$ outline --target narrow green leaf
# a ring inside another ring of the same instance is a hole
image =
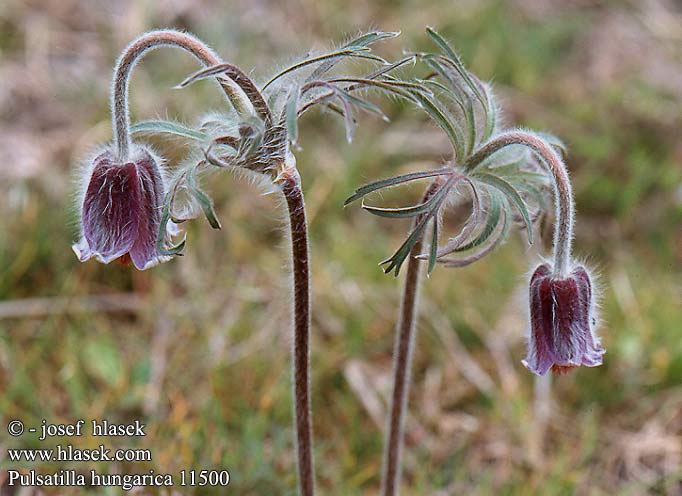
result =
[[[383,75],[387,75],[387,74],[411,61],[414,62],[417,58],[413,55],[404,58],[390,64],[384,66],[371,73],[364,78],[369,79],[375,79]]]
[[[426,212],[435,204],[438,198],[434,195],[426,201],[410,207],[394,208],[384,208],[369,206],[362,203],[362,208],[371,213],[380,217],[397,218],[406,218],[413,217]]]
[[[525,148],[522,153],[516,158],[510,158],[503,162],[493,154],[483,161],[477,169],[488,171],[497,175],[513,175],[523,171],[522,167],[530,161],[530,155]]]
[[[547,208],[547,197],[542,193],[540,189],[533,184],[529,182],[521,180],[518,181],[511,179],[508,181],[517,188],[517,190],[526,192],[528,195],[534,199],[538,206],[542,207],[543,209]]]
[[[176,245],[166,248],[165,244],[166,238],[166,232],[168,223],[171,219],[170,207],[173,195],[177,187],[177,179],[176,184],[166,195],[163,206],[159,229],[157,236],[156,247],[160,254],[168,256],[178,255],[184,248],[186,241],[186,236]]]
[[[286,104],[285,112],[286,114],[286,127],[289,138],[292,144],[296,144],[298,137],[298,115],[297,113],[300,96],[300,88],[297,84],[289,94]]]
[[[390,258],[379,263],[379,265],[386,265],[383,269],[385,274],[387,274],[394,270],[394,276],[397,277],[402,265],[411,252],[417,241],[422,237],[427,224],[430,219],[430,215],[425,215],[415,227],[406,240]]]
[[[471,176],[497,189],[507,197],[518,209],[523,219],[526,226],[529,244],[533,244],[533,227],[527,207],[524,200],[512,184],[501,178],[491,174],[480,172]]]
[[[131,126],[131,133],[135,134],[142,133],[164,133],[188,138],[199,141],[208,141],[209,137],[208,135],[172,121],[160,120],[149,120],[138,122]]]
[[[481,139],[481,143],[487,141],[492,135],[494,131],[496,123],[497,113],[495,102],[494,103],[492,92],[486,88],[485,91],[487,102],[485,110],[486,114],[486,124],[484,133]]]
[[[344,47],[348,48],[353,47],[367,46],[383,40],[388,39],[394,38],[400,35],[400,31],[390,32],[375,31],[373,32],[365,33],[353,39],[347,43]]]
[[[486,244],[479,246],[474,252],[470,253],[463,257],[457,258],[441,258],[437,261],[447,267],[463,267],[471,264],[481,259],[495,249],[505,238],[507,234],[509,226],[508,216],[503,212],[504,219],[502,228],[497,231]]]
[[[434,78],[425,79],[429,86],[440,88],[451,100],[459,106],[463,114],[466,113],[463,100],[464,90],[460,88],[459,82],[451,76],[451,75],[442,65],[435,56],[431,56],[428,54],[420,57],[432,68],[433,68],[437,75],[441,76],[446,83],[442,83]]]
[[[466,151],[467,156],[471,153],[476,143],[476,124],[475,115],[474,111],[473,104],[469,95],[465,95],[466,110],[464,113],[467,121],[467,125],[469,133]]]
[[[363,34],[351,40],[341,48],[343,49],[364,48],[374,43],[385,39],[397,37],[401,32],[381,32],[377,31]],[[308,77],[307,82],[321,78],[324,74],[328,72],[340,61],[340,57],[335,58],[324,62],[312,72],[312,74]]]
[[[486,223],[477,237],[473,240],[456,248],[452,251],[459,252],[466,251],[481,245],[490,237],[499,223],[501,215],[501,210],[500,199],[494,194],[489,194],[490,204],[488,213],[486,217]]]
[[[446,133],[450,140],[455,150],[456,159],[461,160],[464,156],[463,142],[464,140],[461,128],[454,119],[447,115],[446,111],[434,103],[431,99],[420,93],[416,92],[412,92],[422,109],[426,111]]]
[[[442,169],[412,173],[411,173],[380,180],[363,186],[355,190],[354,194],[352,195],[344,201],[344,206],[345,206],[365,196],[370,193],[381,189],[415,180],[444,175],[452,174],[452,170],[443,167]]]
[[[428,85],[440,88],[449,99],[459,107],[467,123],[467,128],[469,133],[466,151],[466,156],[472,151],[476,141],[476,124],[474,107],[470,97],[465,91],[458,91],[458,83],[453,79],[436,59],[427,59],[428,64],[450,83],[451,88],[437,81],[431,80],[425,81]]]
[[[175,87],[179,89],[184,88],[193,83],[207,78],[219,75],[234,67],[232,64],[222,63],[207,67],[199,70],[189,76]]]
[[[447,59],[474,93],[479,100],[482,106],[487,110],[488,101],[482,95],[479,88],[477,86],[472,80],[460,58],[443,37],[432,28],[427,26],[427,33],[432,39],[443,51],[447,55]]]
[[[437,214],[433,219],[432,238],[430,248],[428,267],[427,273],[431,274],[436,265],[437,259],[438,246],[439,236],[439,220]]]
[[[456,181],[461,178],[458,176],[451,176],[446,182],[434,195],[435,200],[433,208],[426,214],[423,217],[417,224],[406,240],[390,258],[380,262],[380,265],[385,265],[384,272],[388,273],[394,270],[394,274],[397,278],[402,265],[409,255],[417,241],[422,237],[425,229],[430,219],[434,217]]]
[[[351,104],[367,112],[375,114],[379,116],[383,120],[387,121],[389,119],[380,108],[374,104],[368,101],[354,96],[344,91],[337,87],[338,92],[337,95],[342,99],[347,101]]]
[[[363,204],[362,208],[372,214],[377,216],[389,218],[405,218],[414,217],[424,212],[429,208],[425,204],[421,204],[410,207],[394,208],[387,208],[375,207]]]
[[[187,174],[187,183],[189,191],[199,204],[212,229],[221,229],[221,225],[216,215],[212,200],[199,188],[196,177],[196,167],[192,167]]]
[[[447,243],[443,246],[438,248],[437,257],[439,258],[451,253],[469,238],[476,228],[482,215],[481,201],[476,187],[469,177],[463,177],[462,181],[469,186],[471,190],[472,210],[470,214],[457,235],[449,239]]]
[[[387,92],[397,95],[414,102],[415,101],[409,90],[426,92],[429,95],[428,89],[417,84],[400,81],[386,80],[378,80],[359,78],[336,78],[328,80],[331,83],[355,83],[342,89],[346,93],[356,90],[362,87],[372,86]]]
[[[348,47],[326,54],[309,58],[301,61],[290,66],[281,71],[274,76],[262,87],[262,92],[277,80],[290,73],[310,65],[322,62],[345,57],[362,58],[384,63],[386,61],[380,57],[369,54],[369,48],[360,46],[355,47]]]
[[[344,124],[346,133],[346,138],[349,144],[351,143],[355,132],[356,127],[356,123],[353,114],[352,107],[349,101],[341,96],[340,92],[337,91],[336,95],[341,102],[343,109]]]

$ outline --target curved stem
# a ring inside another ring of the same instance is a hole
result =
[[[413,246],[409,258],[402,292],[400,314],[396,331],[397,337],[394,350],[393,371],[393,386],[384,452],[384,458],[381,495],[386,496],[393,496],[399,493],[401,473],[401,455],[404,433],[404,420],[411,376],[411,365],[413,353],[420,284],[421,262],[417,257],[422,251],[423,241],[423,236]],[[442,178],[436,178],[425,192],[422,202],[426,202],[435,193],[442,182]],[[415,226],[420,222],[421,216],[414,219]]]
[[[301,188],[299,175],[295,167],[288,167],[280,173],[281,187],[287,203],[290,221],[292,250],[294,293],[294,320],[293,365],[294,407],[298,468],[300,493],[303,496],[312,496],[314,492],[314,472],[312,452],[312,430],[309,371],[310,305],[310,286],[308,232],[303,194]]]
[[[118,158],[123,161],[127,160],[131,144],[130,135],[130,121],[128,109],[128,84],[132,69],[141,56],[150,50],[163,46],[176,46],[190,53],[206,66],[212,66],[222,63],[219,57],[199,39],[193,36],[182,32],[171,30],[160,30],[147,33],[134,40],[123,52],[119,58],[114,71],[111,100],[114,140],[114,146],[118,154]],[[227,96],[239,114],[245,113],[249,114],[253,113],[252,105],[244,93],[234,81],[222,77],[219,81]]]
[[[552,146],[539,137],[531,133],[523,131],[510,131],[498,135],[482,147],[463,165],[468,171],[472,170],[490,155],[505,147],[512,145],[522,145],[528,147],[537,154],[548,169],[553,179],[556,217],[553,242],[554,272],[560,276],[566,276],[569,270],[573,232],[574,208],[571,183],[564,163]]]

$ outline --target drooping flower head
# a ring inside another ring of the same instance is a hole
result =
[[[581,365],[600,366],[603,352],[594,333],[594,305],[591,281],[586,271],[572,263],[571,254],[574,218],[572,186],[563,157],[565,146],[554,136],[522,129],[506,129],[499,124],[498,111],[491,88],[466,69],[457,54],[437,32],[428,27],[427,32],[439,48],[440,52],[415,54],[416,58],[427,63],[432,71],[420,83],[431,92],[410,90],[419,105],[447,135],[453,147],[453,159],[442,168],[399,175],[362,186],[346,201],[346,205],[376,191],[418,180],[431,179],[431,185],[419,203],[399,208],[380,208],[363,204],[363,208],[382,217],[415,219],[412,230],[404,242],[393,255],[382,263],[386,272],[392,272],[397,276],[404,262],[414,256],[413,248],[419,245],[431,224],[431,241],[428,253],[417,254],[415,258],[427,260],[429,273],[438,263],[452,267],[461,267],[478,261],[498,246],[506,237],[512,220],[520,219],[526,227],[529,244],[533,237],[533,223],[545,208],[545,192],[553,191],[555,215],[552,266],[544,265],[537,270],[531,282],[532,333],[526,367],[542,376],[550,369],[562,371]],[[456,236],[439,247],[442,212],[459,193],[459,186],[467,186],[471,193],[472,213]]]
[[[163,177],[159,165],[151,153],[138,145],[131,153],[129,160],[124,162],[116,159],[112,151],[106,151],[95,158],[83,198],[81,214],[82,238],[72,247],[81,262],[94,257],[103,264],[118,259],[124,263],[133,263],[138,270],[145,270],[169,258],[160,254],[157,248],[157,240],[165,191]]]
[[[536,269],[531,278],[530,293],[531,331],[528,346],[528,356],[522,363],[534,373],[543,376],[550,370],[559,373],[566,372],[575,367],[583,365],[590,367],[602,365],[602,356],[605,352],[595,332],[595,306],[591,280],[583,266],[577,266],[566,276],[556,275],[548,264],[543,264]]]
[[[116,259],[125,264],[132,262],[137,269],[144,270],[171,258],[158,250],[176,230],[172,224],[162,223],[165,187],[160,161],[147,150],[132,141],[128,101],[128,86],[131,72],[136,63],[145,53],[162,46],[174,46],[190,53],[204,65],[210,66],[220,63],[220,59],[203,42],[188,34],[172,30],[160,30],[144,34],[137,38],[123,51],[114,69],[111,98],[113,137],[112,148],[95,157],[82,186],[81,226],[82,238],[72,247],[80,260],[85,261],[92,257],[106,264]],[[219,77],[219,82],[230,100],[239,111],[244,111],[240,89],[233,81]]]

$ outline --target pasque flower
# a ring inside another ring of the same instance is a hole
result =
[[[162,214],[166,190],[160,160],[146,149],[131,140],[130,118],[128,108],[128,86],[131,72],[137,61],[147,52],[162,46],[174,46],[189,52],[203,64],[210,66],[220,63],[220,59],[199,40],[190,35],[171,30],[162,30],[143,35],[134,41],[124,50],[115,67],[112,88],[112,120],[114,136],[113,145],[94,159],[82,183],[81,228],[81,239],[72,247],[81,262],[93,257],[106,264],[117,259],[125,264],[132,262],[137,269],[144,270],[171,258],[159,250],[158,246],[163,245],[175,231],[175,227],[165,222],[162,228]],[[240,89],[232,80],[219,78],[220,84],[237,109],[242,110]]]
[[[81,262],[94,257],[104,264],[117,259],[124,263],[132,263],[141,271],[169,258],[159,254],[156,246],[165,191],[163,178],[158,162],[147,150],[138,146],[132,152],[129,159],[125,162],[118,160],[111,151],[106,151],[95,158],[90,176],[84,192],[81,215],[82,237],[73,248]]]
[[[340,48],[325,54],[310,56],[281,70],[263,85],[258,85],[239,67],[221,60],[205,43],[189,34],[172,30],[161,30],[142,34],[124,50],[115,68],[112,91],[113,146],[96,158],[83,185],[82,222],[83,238],[74,248],[81,261],[93,257],[107,263],[117,258],[133,262],[140,270],[181,253],[186,242],[170,243],[175,227],[202,211],[213,228],[221,228],[210,198],[199,186],[199,174],[211,168],[235,170],[270,181],[268,191],[278,190],[285,200],[289,221],[293,286],[292,348],[295,443],[300,495],[314,496],[313,442],[310,385],[310,269],[307,225],[304,197],[292,147],[297,143],[299,118],[311,108],[325,104],[344,117],[347,139],[352,138],[356,123],[354,111],[363,110],[385,117],[377,106],[358,95],[358,90],[373,89],[412,100],[409,90],[420,85],[401,80],[392,73],[415,58],[407,57],[392,63],[370,52],[370,45],[398,34],[389,32],[368,32],[350,40]],[[180,88],[204,79],[216,79],[232,105],[228,112],[212,113],[195,128],[167,120],[144,121],[131,125],[128,109],[128,83],[131,70],[143,54],[160,46],[173,46],[189,52],[205,67],[182,82]],[[188,152],[186,160],[175,168],[166,185],[159,161],[132,140],[131,135],[140,133],[161,133],[182,138]],[[345,75],[333,70],[340,62],[351,59],[371,63],[371,72],[365,76]]]
[[[592,285],[587,271],[581,266],[577,266],[566,276],[555,275],[548,264],[541,264],[531,277],[530,291],[531,332],[529,342],[528,356],[522,363],[534,373],[543,376],[550,370],[560,373],[581,365],[592,367],[602,365],[602,356],[605,352],[594,332],[594,307]]]
[[[592,286],[587,272],[573,263],[570,256],[573,227],[573,200],[569,178],[559,151],[565,151],[562,143],[551,135],[519,129],[504,129],[499,126],[497,107],[490,87],[467,70],[459,57],[446,40],[430,27],[426,32],[440,49],[437,53],[419,53],[414,56],[428,65],[431,72],[419,83],[430,92],[411,90],[414,100],[448,136],[453,148],[453,158],[443,167],[386,178],[360,187],[346,201],[346,205],[377,191],[414,181],[429,179],[431,183],[419,202],[406,207],[382,208],[363,204],[364,209],[377,216],[413,220],[412,231],[392,256],[383,262],[385,272],[392,272],[397,276],[403,264],[407,265],[396,335],[391,402],[389,408],[381,492],[382,496],[394,496],[399,494],[404,420],[409,394],[411,363],[415,339],[420,275],[420,260],[427,260],[430,273],[438,263],[452,267],[462,267],[476,262],[492,251],[506,238],[512,220],[519,219],[525,224],[529,243],[532,243],[534,220],[545,205],[545,187],[552,184],[556,214],[553,265],[542,265],[536,272],[531,283],[532,335],[529,344],[529,355],[524,364],[534,373],[543,375],[552,368],[559,372],[579,365],[600,366],[603,352],[593,332],[593,301]],[[450,205],[464,185],[471,193],[472,214],[462,225],[460,232],[443,245],[439,246],[442,211]],[[422,251],[430,224],[431,238],[429,249]]]
[[[512,145],[522,145],[532,150],[550,172],[554,190],[555,216],[552,265],[544,264],[537,268],[530,281],[530,301],[531,329],[528,345],[528,356],[522,363],[535,374],[544,375],[551,369],[556,372],[565,372],[580,365],[601,366],[604,352],[594,331],[596,324],[594,298],[594,289],[587,271],[581,266],[572,261],[571,252],[574,218],[574,204],[571,184],[565,164],[555,149],[538,135],[522,131],[511,131],[500,135],[481,148],[477,155],[483,157]]]

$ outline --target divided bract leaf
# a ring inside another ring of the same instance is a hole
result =
[[[486,218],[486,222],[483,228],[477,237],[465,244],[461,245],[453,250],[456,252],[463,252],[474,248],[484,243],[488,240],[495,230],[500,221],[502,209],[499,195],[488,191],[489,203],[489,209]]]
[[[432,219],[436,216],[440,207],[455,184],[462,177],[453,175],[437,191],[433,196],[434,200],[434,206],[423,217],[417,224],[406,240],[390,258],[380,262],[380,265],[386,265],[383,272],[388,273],[394,270],[394,276],[398,276],[401,266],[410,254],[415,245],[423,236],[428,223]]]
[[[301,92],[300,86],[296,85],[291,91],[286,102],[285,113],[285,119],[288,136],[292,144],[296,144],[298,139],[298,108]]]
[[[461,60],[454,50],[449,45],[445,39],[432,28],[428,27],[426,32],[448,57],[444,59],[449,62],[474,93],[479,100],[482,106],[487,110],[488,103],[487,99],[483,97],[479,87],[473,81]]]
[[[455,156],[458,161],[465,156],[463,145],[464,139],[462,130],[458,123],[448,115],[445,110],[438,105],[430,98],[418,92],[412,92],[422,109],[426,111],[446,133],[452,144],[455,151]]]
[[[286,75],[310,65],[327,61],[330,62],[334,61],[334,65],[339,60],[345,57],[364,59],[385,64],[389,63],[381,57],[371,54],[369,47],[359,46],[345,48],[326,54],[309,58],[296,63],[286,68],[275,75],[261,88],[263,92],[273,83]],[[308,82],[317,79],[326,71],[318,75],[315,70],[306,80]]]
[[[200,189],[197,183],[196,174],[196,167],[191,167],[187,174],[187,185],[190,192],[199,204],[210,225],[214,229],[221,229],[221,225],[216,215],[212,200],[202,191]]]
[[[147,120],[133,124],[130,129],[132,134],[143,133],[156,133],[169,134],[204,142],[209,140],[209,136],[206,134],[183,125],[176,122],[164,120]]]
[[[429,253],[429,258],[427,274],[431,274],[431,273],[435,267],[437,260],[438,245],[439,237],[439,219],[437,213],[433,219],[432,236]]]
[[[471,264],[479,260],[495,249],[506,237],[509,227],[508,217],[505,210],[503,213],[504,220],[501,228],[496,226],[496,230],[487,243],[480,245],[477,249],[463,257],[453,258],[442,258],[437,261],[443,264],[447,267],[463,267]]]
[[[377,31],[363,34],[353,39],[341,48],[344,49],[363,48],[382,40],[397,37],[401,32],[381,32]],[[338,57],[334,59],[326,61],[313,71],[306,81],[312,81],[320,78],[329,71],[342,59]]]
[[[525,202],[514,186],[505,180],[497,176],[483,172],[479,172],[471,176],[495,188],[505,195],[518,209],[524,221],[527,231],[529,244],[533,244],[533,231],[531,219]]]
[[[438,201],[437,195],[433,195],[427,201],[410,207],[394,208],[384,208],[369,206],[362,203],[362,208],[371,213],[380,217],[397,218],[406,218],[413,217],[431,210]]]
[[[184,248],[186,241],[186,235],[178,244],[167,247],[165,246],[166,240],[166,235],[168,222],[171,221],[171,203],[173,199],[173,195],[177,186],[179,179],[178,177],[173,189],[169,190],[165,197],[160,221],[159,230],[157,237],[156,246],[160,254],[167,256],[179,255]]]
[[[452,174],[452,170],[444,168],[436,170],[426,171],[406,174],[384,179],[368,184],[356,189],[355,193],[344,201],[344,206],[345,206],[375,191],[388,187],[412,181],[426,178]]]

